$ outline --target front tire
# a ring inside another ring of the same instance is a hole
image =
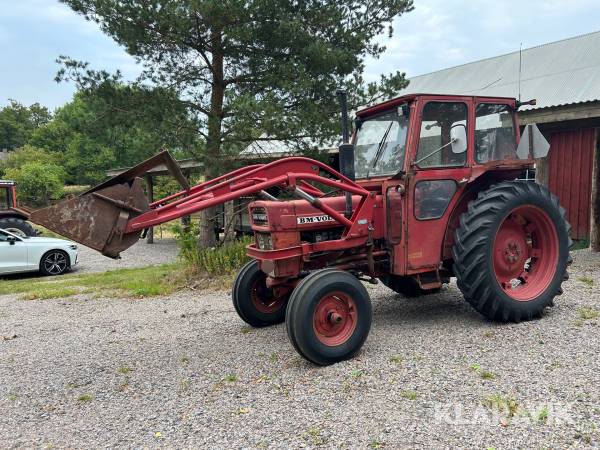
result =
[[[232,292],[232,298],[234,307],[240,318],[253,327],[263,327],[284,322],[285,317],[286,306],[288,295],[279,298],[275,297],[273,290],[266,286],[266,274],[261,271],[257,260],[252,260],[242,267],[235,279]]]
[[[42,256],[40,263],[40,271],[43,275],[52,276],[61,275],[65,273],[70,266],[69,256],[64,251],[58,250],[51,250]]]
[[[565,211],[559,204],[558,199],[545,188],[533,182],[521,181],[508,181],[497,184],[480,193],[460,219],[460,225],[455,234],[455,243],[453,248],[454,268],[458,286],[466,299],[478,312],[490,319],[502,322],[528,320],[542,315],[545,308],[552,305],[554,297],[562,293],[561,283],[568,278],[566,270],[571,261],[569,250],[572,242],[569,236],[570,227],[565,218]]]
[[[286,315],[286,327],[289,339],[301,356],[317,365],[329,365],[353,357],[361,348],[369,334],[372,318],[372,308],[369,296],[365,288],[356,277],[345,271],[327,269],[311,273],[295,287],[288,303]]]

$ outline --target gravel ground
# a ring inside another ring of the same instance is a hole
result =
[[[99,272],[124,268],[142,267],[152,265],[172,262],[177,259],[178,252],[178,248],[174,239],[155,239],[154,244],[147,244],[145,241],[141,240],[132,247],[121,253],[121,259],[116,260],[104,256],[95,250],[81,245],[79,245],[79,263],[74,268],[73,273]]]
[[[0,300],[0,447],[94,448],[98,447],[275,448],[557,448],[598,446],[600,411],[599,319],[580,320],[581,307],[600,307],[600,256],[577,251],[569,282],[564,283],[565,293],[543,319],[521,324],[497,325],[485,321],[464,302],[453,284],[439,294],[408,300],[380,286],[370,288],[375,316],[370,337],[356,359],[323,368],[312,366],[299,357],[288,342],[283,325],[257,330],[246,328],[231,307],[229,293],[203,294],[187,290],[168,297],[148,299],[85,299],[23,301],[4,296]],[[489,396],[501,396],[519,405],[512,420],[483,405]]]

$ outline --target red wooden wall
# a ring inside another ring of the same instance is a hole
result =
[[[548,180],[550,190],[558,196],[561,204],[567,211],[569,221],[572,227],[572,239],[587,239],[589,235],[590,223],[592,167],[594,150],[596,143],[596,128],[584,128],[579,130],[557,132],[550,135],[549,167]]]

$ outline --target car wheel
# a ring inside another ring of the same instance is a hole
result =
[[[69,262],[69,258],[67,254],[60,250],[52,250],[43,255],[40,264],[40,272],[45,275],[60,275],[64,273],[70,266]]]

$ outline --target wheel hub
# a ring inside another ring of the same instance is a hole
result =
[[[259,277],[254,283],[251,288],[251,293],[250,295],[252,303],[257,310],[263,313],[268,314],[276,312],[284,305],[286,300],[285,296],[275,296],[273,289],[267,288],[265,281],[265,277]]]
[[[325,296],[316,304],[313,319],[313,326],[317,339],[327,346],[335,346],[343,344],[350,338],[356,327],[357,319],[357,312],[355,304],[351,297],[344,293],[340,292],[335,292]]]
[[[552,221],[546,212],[532,205],[517,207],[501,224],[498,230],[494,241],[492,258],[495,275],[498,282],[504,291],[515,300],[522,301],[532,300],[538,296],[547,288],[553,277],[558,259],[558,237]]]

